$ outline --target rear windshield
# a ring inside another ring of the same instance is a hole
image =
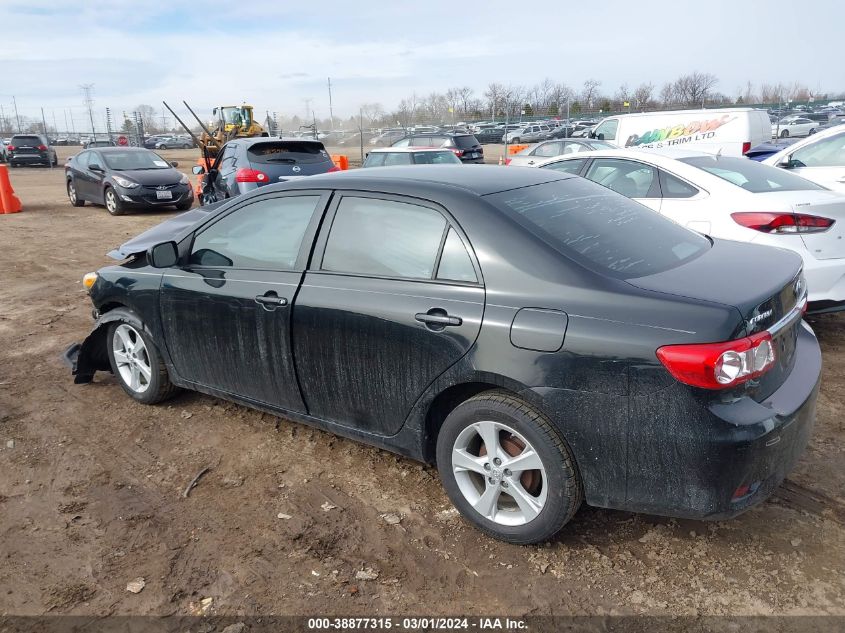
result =
[[[314,163],[328,161],[330,159],[322,143],[310,141],[278,141],[256,143],[250,146],[247,150],[249,162],[266,164],[281,163]]]
[[[782,169],[770,166],[745,158],[700,156],[680,159],[681,161],[698,168],[753,193],[758,193],[782,191],[820,190],[824,187]]]
[[[36,136],[21,135],[12,137],[10,144],[15,145],[21,144],[36,145],[40,145],[42,142],[40,138]]]
[[[455,136],[454,140],[456,147],[461,148],[468,148],[473,147],[479,144],[478,140],[476,139],[474,135],[462,135],[460,136]]]
[[[629,279],[653,274],[674,268],[701,255],[710,247],[710,242],[704,237],[669,220],[640,204],[585,179],[572,178],[488,195],[487,199],[561,253],[600,273],[623,279]]]

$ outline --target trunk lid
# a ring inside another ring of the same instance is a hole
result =
[[[676,268],[646,277],[628,279],[627,282],[637,287],[663,293],[729,305],[737,309],[742,319],[742,326],[726,340],[739,338],[763,331],[771,331],[776,359],[773,367],[758,379],[745,383],[738,388],[757,401],[762,401],[773,393],[785,380],[794,365],[794,354],[800,322],[800,305],[806,293],[806,283],[801,272],[801,257],[792,252],[765,246],[715,239],[713,247],[703,255]]]
[[[799,214],[817,216],[833,220],[834,224],[825,231],[816,233],[800,233],[802,241],[813,257],[820,260],[845,258],[845,198],[840,193],[823,190],[809,190],[805,191],[790,191],[755,194],[755,198],[764,201],[760,209],[764,211],[766,197],[771,196],[772,200],[781,203],[785,202],[790,205],[794,213]]]
[[[304,176],[325,173],[335,165],[320,141],[269,141],[256,143],[250,146],[247,151],[248,160],[251,168],[259,170],[268,176],[267,184],[277,181],[281,178],[296,176]]]

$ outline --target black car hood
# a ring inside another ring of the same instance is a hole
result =
[[[172,168],[163,169],[157,168],[155,169],[127,170],[110,170],[110,175],[123,177],[134,181],[146,186],[169,185],[178,184],[182,177],[182,173]]]
[[[110,251],[107,255],[113,259],[120,260],[126,259],[132,255],[145,252],[151,247],[157,244],[170,241],[178,242],[188,236],[197,225],[219,210],[226,201],[222,201],[189,210],[153,227],[124,243],[115,250]]]

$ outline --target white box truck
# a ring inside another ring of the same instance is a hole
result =
[[[609,117],[602,120],[591,133],[591,137],[611,142],[622,148],[626,147],[642,149],[689,148],[715,154],[741,156],[751,148],[771,139],[771,125],[769,116],[765,110],[749,108],[727,108],[636,113]]]

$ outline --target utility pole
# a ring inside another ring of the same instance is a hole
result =
[[[332,97],[331,84],[331,80],[329,76],[328,81],[328,94],[329,100],[330,122],[330,130],[332,131],[334,130],[333,115]]]
[[[84,103],[87,108],[91,125],[92,133],[92,138],[96,139],[96,132],[93,114],[93,90],[94,84],[84,84],[79,86],[84,96]]]
[[[71,129],[73,133],[74,137],[76,137],[75,128],[75,123],[74,121],[73,114],[71,111],[70,116],[70,121]]]
[[[54,131],[58,137],[58,128],[56,120],[55,111],[53,108],[52,112],[52,116],[54,124]]]
[[[43,106],[41,109],[43,133],[47,137],[48,135],[46,123]]]
[[[21,128],[19,116],[16,104],[16,100],[14,95],[13,94],[12,99],[14,108],[17,127],[17,131],[20,135],[21,131]]]
[[[5,133],[6,131],[7,126],[6,121],[4,110],[2,104],[0,104],[0,132],[1,132]]]

